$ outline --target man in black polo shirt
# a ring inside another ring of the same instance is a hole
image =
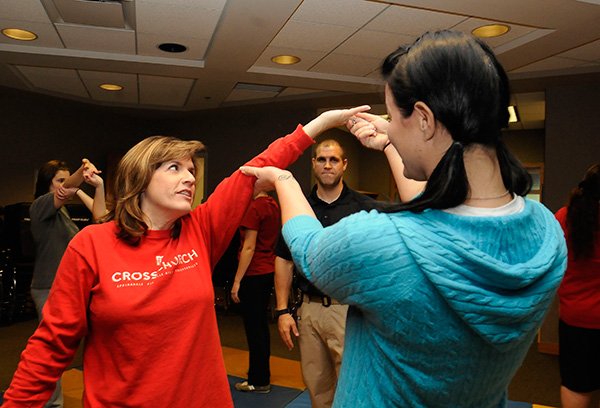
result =
[[[289,349],[293,348],[292,332],[298,339],[301,355],[302,374],[311,397],[312,407],[330,407],[332,404],[342,358],[346,318],[348,306],[341,304],[320,291],[306,280],[301,274],[297,275],[296,285],[302,292],[302,303],[298,311],[298,327],[288,308],[288,303],[294,267],[291,255],[281,236],[276,248],[275,275],[275,286],[277,301],[276,313],[280,336]],[[349,188],[343,181],[343,174],[347,166],[347,160],[339,143],[334,140],[324,140],[316,146],[312,160],[313,171],[317,182],[308,198],[310,204],[318,220],[326,227],[353,213],[374,208],[376,201]]]

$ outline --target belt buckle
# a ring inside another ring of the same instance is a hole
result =
[[[322,296],[321,298],[321,302],[324,307],[330,307],[332,303],[331,298],[328,296]]]

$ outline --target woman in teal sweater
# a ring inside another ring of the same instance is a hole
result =
[[[507,386],[525,356],[562,277],[566,261],[566,249],[562,231],[551,213],[541,204],[525,199],[531,183],[527,173],[501,142],[501,128],[507,126],[509,93],[507,75],[488,46],[479,40],[459,32],[443,31],[423,34],[413,45],[401,47],[387,58],[381,69],[386,79],[385,94],[390,123],[367,113],[358,113],[346,126],[368,147],[384,151],[401,191],[410,180],[426,181],[424,192],[408,202],[376,211],[357,213],[330,227],[322,228],[304,199],[300,187],[288,171],[272,168],[243,168],[244,173],[258,177],[258,184],[274,186],[278,192],[284,225],[284,235],[297,265],[318,288],[350,306],[346,335],[346,345],[334,407],[505,407]]]

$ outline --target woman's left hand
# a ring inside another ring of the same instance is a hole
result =
[[[360,106],[348,109],[339,109],[326,111],[322,113],[317,117],[302,127],[304,128],[305,133],[314,139],[318,135],[327,130],[337,127],[345,126],[351,118],[363,112],[366,112],[372,108],[368,105],[362,105]]]
[[[83,176],[86,183],[96,188],[102,185],[103,185],[103,179],[97,174],[100,172],[95,172],[87,170],[84,170]]]

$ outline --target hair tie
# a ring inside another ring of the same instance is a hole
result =
[[[453,146],[456,146],[461,148],[462,150],[464,147],[464,145],[459,141],[455,140],[453,143]]]

